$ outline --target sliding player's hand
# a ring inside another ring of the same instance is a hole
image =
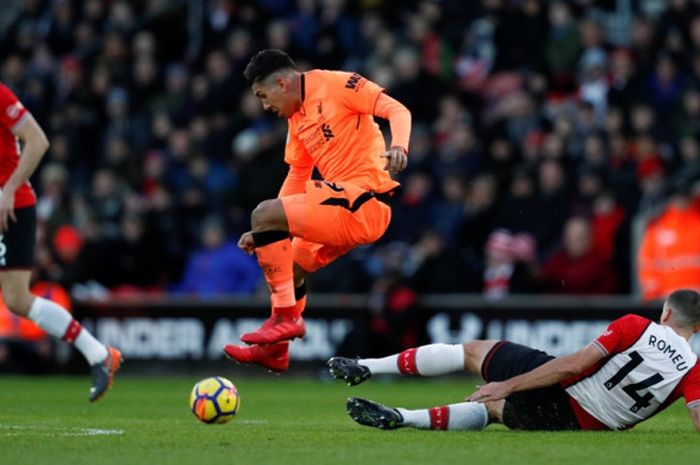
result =
[[[405,150],[401,147],[391,147],[382,157],[386,158],[386,163],[384,169],[389,171],[392,173],[397,173],[402,171],[406,168],[407,164],[407,155]]]
[[[10,221],[15,222],[17,221],[14,211],[14,194],[8,191],[3,191],[0,195],[0,233],[3,233],[7,231],[10,225]]]
[[[480,402],[496,401],[508,397],[511,393],[505,382],[492,382],[482,386],[479,386],[476,392],[464,399],[467,401]]]
[[[238,242],[238,247],[249,255],[253,255],[255,248],[255,244],[252,231],[249,231],[243,234],[242,234]]]

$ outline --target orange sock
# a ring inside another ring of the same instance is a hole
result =
[[[281,231],[267,231],[260,233],[253,233],[256,246],[255,252],[271,293],[273,307],[287,308],[296,306],[293,276],[293,251],[288,233]]]
[[[304,284],[302,286],[295,288],[295,295],[296,303],[294,307],[289,307],[285,308],[273,306],[272,313],[286,315],[290,317],[300,317],[304,310],[306,305],[306,288]]]

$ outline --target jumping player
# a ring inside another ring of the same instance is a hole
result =
[[[664,304],[659,324],[631,313],[616,320],[594,341],[578,352],[563,357],[555,358],[543,352],[505,341],[483,340],[457,345],[431,344],[380,359],[351,359],[333,356],[328,363],[332,376],[353,385],[363,382],[372,375],[382,373],[398,373],[431,376],[464,370],[474,375],[479,374],[488,382],[461,403],[421,410],[391,408],[365,399],[349,398],[347,404],[348,414],[360,424],[385,429],[407,426],[424,429],[481,430],[491,422],[502,423],[512,429],[535,430],[625,430],[661,411],[683,395],[695,427],[700,432],[700,364],[687,341],[700,329],[700,295],[692,290],[680,290],[672,293]]]
[[[252,231],[244,233],[239,240],[239,247],[249,253],[255,252],[271,293],[272,316],[256,331],[242,335],[241,340],[250,346],[226,345],[224,349],[227,356],[239,362],[256,363],[278,372],[286,370],[289,363],[288,346],[291,339],[305,336],[305,328],[302,316],[306,303],[304,278],[359,245],[373,243],[384,234],[392,216],[389,201],[398,191],[399,185],[387,172],[399,172],[406,167],[411,121],[410,112],[400,103],[387,95],[381,87],[356,73],[339,71],[313,70],[301,73],[287,54],[278,50],[264,50],[253,56],[243,73],[254,93],[262,102],[264,109],[289,120],[285,157],[289,171],[277,198],[261,202],[251,215]],[[373,116],[389,120],[392,141],[389,150]],[[322,175],[324,181],[311,179],[314,168]]]
[[[34,258],[36,234],[36,196],[28,180],[39,164],[49,145],[46,135],[36,121],[8,87],[0,83],[0,222],[0,284],[4,301],[10,311],[33,321],[48,334],[71,343],[84,355],[91,367],[92,383],[89,394],[89,400],[94,401],[100,398],[110,386],[122,360],[120,352],[114,348],[105,346],[97,340],[75,320],[67,310],[52,301],[33,295],[29,287]]]

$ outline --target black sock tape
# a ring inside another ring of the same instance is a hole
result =
[[[252,233],[256,248],[257,247],[261,247],[282,240],[289,239],[290,236],[288,232],[284,231],[276,231],[271,231],[254,232]]]

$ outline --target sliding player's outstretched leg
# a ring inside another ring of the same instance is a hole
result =
[[[343,379],[348,385],[353,386],[362,383],[371,377],[371,373],[368,367],[360,364],[358,359],[349,358],[336,356],[329,359],[327,363],[331,376],[336,379]]]
[[[403,418],[397,409],[388,407],[370,400],[359,398],[348,398],[346,406],[348,414],[353,420],[362,425],[383,429],[395,429],[403,426]]]
[[[331,376],[337,379],[342,379],[350,385],[360,384],[376,374],[401,374],[427,376],[434,376],[465,370],[465,347],[461,344],[448,344],[436,343],[409,349],[402,352],[381,358],[354,359],[343,357],[333,357],[327,362]]]
[[[389,407],[370,400],[359,398],[348,398],[346,405],[347,411],[350,417],[359,424],[380,429],[394,429],[402,427],[411,427],[419,429],[448,430],[482,430],[488,425],[490,414],[485,404],[474,402],[465,402],[430,408],[413,410]],[[494,407],[502,409],[503,402]]]

